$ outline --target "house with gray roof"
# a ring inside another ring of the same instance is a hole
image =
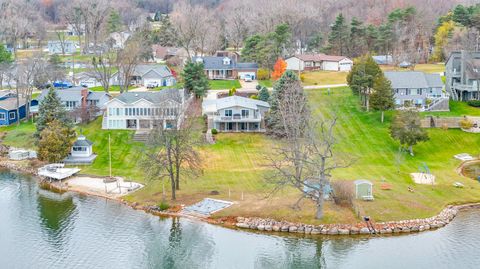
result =
[[[449,111],[449,106],[448,104],[449,98],[448,94],[444,92],[444,85],[439,74],[431,74],[415,71],[402,71],[396,72],[392,71],[390,72],[385,72],[385,77],[390,80],[392,88],[394,92],[395,103],[398,108],[404,108],[415,107],[422,111]]]
[[[192,60],[198,63],[202,63],[204,66],[205,73],[209,79],[243,79],[247,76],[249,76],[253,79],[256,79],[257,75],[258,67],[258,63],[246,62],[237,62],[236,59],[225,56],[206,56],[202,57],[193,57]]]
[[[265,132],[265,124],[264,119],[265,113],[269,110],[270,106],[267,102],[239,96],[230,96],[228,97],[208,100],[204,100],[202,104],[202,113],[208,117],[208,129],[215,129],[220,132]]]
[[[172,72],[166,65],[156,64],[140,64],[135,67],[133,72],[131,76],[131,84],[136,85],[147,86],[152,85],[152,87],[168,86],[172,86],[176,84],[176,80]],[[119,72],[113,74],[111,81],[111,85],[120,85]]]
[[[0,91],[0,126],[7,126],[25,118],[27,114],[27,101],[24,97],[20,96],[17,103],[17,96],[15,93],[8,91]],[[38,105],[38,100],[33,100],[29,103],[30,107]],[[17,105],[18,103],[18,111],[17,109]]]
[[[478,100],[479,98],[478,94],[480,90],[480,52],[466,51],[457,51],[450,54],[446,62],[446,70],[445,74],[446,78],[446,86],[447,92],[449,92],[453,100],[467,101],[472,100]]]
[[[67,111],[72,111],[80,107],[95,106],[101,110],[105,108],[105,104],[109,101],[111,97],[108,93],[101,91],[98,92],[89,90],[83,87],[71,87],[73,88],[59,89],[54,90]],[[41,103],[48,93],[48,89],[43,90],[37,100]]]
[[[189,96],[186,95],[184,90],[172,89],[166,89],[159,91],[137,92],[125,92],[106,103],[106,109],[103,120],[102,127],[104,129],[149,130],[161,126],[166,129],[172,128],[176,128],[177,124],[176,120],[185,107]]]

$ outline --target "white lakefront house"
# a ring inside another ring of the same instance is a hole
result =
[[[267,102],[239,96],[231,96],[212,100],[204,100],[202,106],[203,114],[207,115],[208,119],[208,129],[215,129],[220,132],[265,132],[265,124],[264,119],[265,113],[269,110],[270,106]]]
[[[182,113],[189,97],[183,89],[179,90],[175,89],[166,89],[155,92],[126,92],[111,100],[107,103],[102,125],[102,129],[146,130],[156,128],[161,125],[166,129],[177,127],[176,121],[178,113]]]

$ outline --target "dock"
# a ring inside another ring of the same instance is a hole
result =
[[[57,164],[49,164],[42,167],[38,169],[38,175],[47,178],[51,180],[60,180],[66,179],[74,175],[80,171],[82,169],[76,168],[66,168],[65,169],[64,164],[55,163]]]

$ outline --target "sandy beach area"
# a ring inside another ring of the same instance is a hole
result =
[[[68,190],[94,195],[111,198],[117,198],[131,193],[144,187],[143,185],[135,182],[126,182],[123,178],[119,177],[115,177],[114,180],[109,180],[104,183],[104,178],[91,177],[85,176],[76,176],[63,181],[63,185],[68,187]]]

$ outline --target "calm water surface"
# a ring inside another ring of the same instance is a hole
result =
[[[480,216],[478,211],[462,212],[451,224],[440,230],[418,234],[381,238],[376,237],[366,238],[285,237],[232,230],[185,219],[161,219],[111,201],[68,193],[61,195],[39,189],[35,181],[25,176],[0,170],[0,268],[210,268],[422,268],[480,268]]]

